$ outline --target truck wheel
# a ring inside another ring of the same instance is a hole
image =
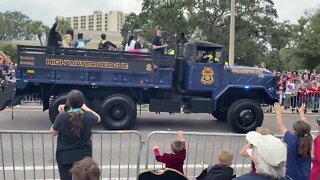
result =
[[[257,126],[258,127],[262,125],[264,116],[263,115],[263,111],[260,106],[259,104],[252,100],[248,99],[243,99],[235,102],[229,107],[227,115],[227,119],[235,130],[240,133],[246,133],[255,130]]]
[[[66,104],[67,98],[67,94],[63,94],[59,96],[52,101],[49,109],[49,117],[51,122],[54,123],[56,117],[59,113],[58,109],[59,105],[64,104]]]
[[[218,120],[219,121],[226,121],[227,119],[227,114],[228,113],[224,112],[218,110],[213,112],[212,111],[212,116]]]
[[[119,94],[117,94],[106,98],[104,102],[102,104],[100,113],[102,121],[101,121],[105,128],[113,130],[124,129],[128,129],[133,125],[137,115],[137,112],[136,105],[132,99],[127,96]]]

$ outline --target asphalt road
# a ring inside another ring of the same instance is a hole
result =
[[[201,132],[205,134],[200,136],[190,133],[186,135],[188,157],[185,162],[186,167],[185,172],[189,177],[193,177],[200,173],[203,168],[217,161],[217,155],[221,148],[226,148],[231,149],[235,155],[234,164],[233,166],[238,174],[247,173],[250,167],[249,160],[238,156],[238,152],[246,142],[243,136],[234,135],[218,136],[206,133],[234,133],[228,123],[216,121],[211,115],[205,114],[190,114],[192,115],[178,114],[170,115],[166,113],[156,114],[147,112],[143,112],[138,116],[134,130],[138,131],[141,135],[142,147],[140,143],[139,135],[126,133],[98,134],[93,134],[94,158],[100,165],[104,179],[135,179],[135,174],[137,170],[138,155],[141,154],[139,161],[141,165],[140,170],[144,171],[146,163],[150,169],[161,168],[161,164],[155,162],[152,152],[153,140],[159,143],[161,152],[165,151],[169,151],[170,140],[174,137],[174,134],[156,134],[151,136],[149,144],[146,143],[147,135],[153,131],[175,131],[182,130],[186,132]],[[54,155],[55,139],[48,134],[44,134],[2,134],[0,138],[0,157],[0,179],[42,179],[55,179],[58,175],[55,164]],[[47,112],[42,112],[38,109],[27,108],[29,109],[15,109],[14,114],[14,120],[11,120],[11,111],[7,110],[0,112],[0,130],[7,130],[48,131],[51,125]],[[268,128],[275,134],[279,134],[274,114],[265,114],[265,120],[263,126]],[[297,114],[284,114],[284,122],[290,130],[292,125],[299,117]],[[316,115],[307,115],[313,130],[317,130],[315,119]],[[98,125],[93,129],[98,130],[104,130],[103,125]]]

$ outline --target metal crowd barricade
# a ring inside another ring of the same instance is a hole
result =
[[[59,174],[55,158],[56,142],[56,137],[52,137],[48,131],[0,131],[0,179],[6,180],[17,179],[59,179]],[[120,178],[127,179],[135,178],[138,176],[140,169],[141,135],[136,131],[93,131],[92,135],[93,149],[93,158],[100,166],[102,179]]]
[[[251,162],[249,158],[242,157],[240,154],[241,150],[247,142],[245,138],[245,134],[217,133],[209,133],[189,132],[185,132],[186,146],[187,155],[184,164],[184,171],[185,175],[191,178],[197,177],[201,172],[204,169],[208,167],[208,165],[213,165],[218,162],[218,157],[220,150],[224,149],[228,149],[233,152],[234,158],[232,168],[234,168],[235,172],[238,176],[249,172],[251,168]],[[177,136],[177,132],[160,131],[156,131],[149,134],[146,141],[146,151],[145,170],[163,168],[164,164],[156,162],[155,157],[153,153],[153,144],[155,140],[159,145],[159,149],[161,153],[170,152],[170,143],[173,138]],[[282,135],[277,137],[282,138]],[[161,139],[161,142],[156,140]]]
[[[289,94],[283,94],[283,103],[282,103],[285,107],[293,109],[295,111],[303,104],[301,103],[305,103],[306,105],[307,112],[309,112],[318,113],[320,108],[320,92],[314,92],[308,91],[310,92],[305,94],[299,93],[297,93],[293,95]]]

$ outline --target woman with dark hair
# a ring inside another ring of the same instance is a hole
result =
[[[75,162],[79,161],[86,157],[92,157],[92,152],[91,131],[92,127],[100,121],[100,116],[85,105],[85,97],[80,91],[76,90],[72,90],[67,96],[67,104],[71,109],[67,112],[64,111],[65,105],[60,105],[58,109],[60,113],[56,118],[54,123],[51,128],[50,131],[53,136],[58,136],[56,152],[56,158],[58,166],[60,177],[61,180],[72,180],[72,176],[69,172]]]
[[[130,51],[134,50],[135,45],[136,41],[134,40],[134,36],[132,35],[130,35],[127,43],[125,47],[125,51]]]
[[[313,141],[311,134],[311,126],[306,122],[306,118],[304,114],[305,104],[302,104],[299,110],[301,120],[294,123],[293,128],[293,133],[287,130],[286,126],[284,125],[281,113],[282,112],[280,104],[276,103],[275,106],[277,121],[278,126],[281,132],[284,136],[284,141],[287,145],[287,155],[286,176],[296,180],[309,180],[310,176],[311,166],[311,153]]]

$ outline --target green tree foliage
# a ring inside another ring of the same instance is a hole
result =
[[[0,51],[1,51],[9,57],[10,57],[11,60],[15,63],[17,63],[17,46],[13,44],[10,44],[0,47]]]
[[[65,34],[68,29],[71,29],[71,25],[69,21],[62,19],[58,21],[58,23],[61,29],[61,33],[64,34]]]
[[[304,67],[311,70],[317,67],[320,63],[320,13],[320,9],[318,9],[313,15],[309,16],[302,17],[299,21],[299,23],[296,27],[297,33],[296,47],[294,53],[299,58],[303,59],[303,63]]]
[[[25,15],[20,12],[15,11],[13,12],[7,11],[3,13],[0,12],[0,40],[7,40],[20,39],[24,39],[28,33],[27,31],[27,27],[30,22],[30,21],[29,17]]]
[[[41,46],[43,46],[42,37],[45,32],[45,27],[41,21],[34,21],[30,22],[27,26],[27,30],[30,35],[34,37],[37,37],[40,42]]]

